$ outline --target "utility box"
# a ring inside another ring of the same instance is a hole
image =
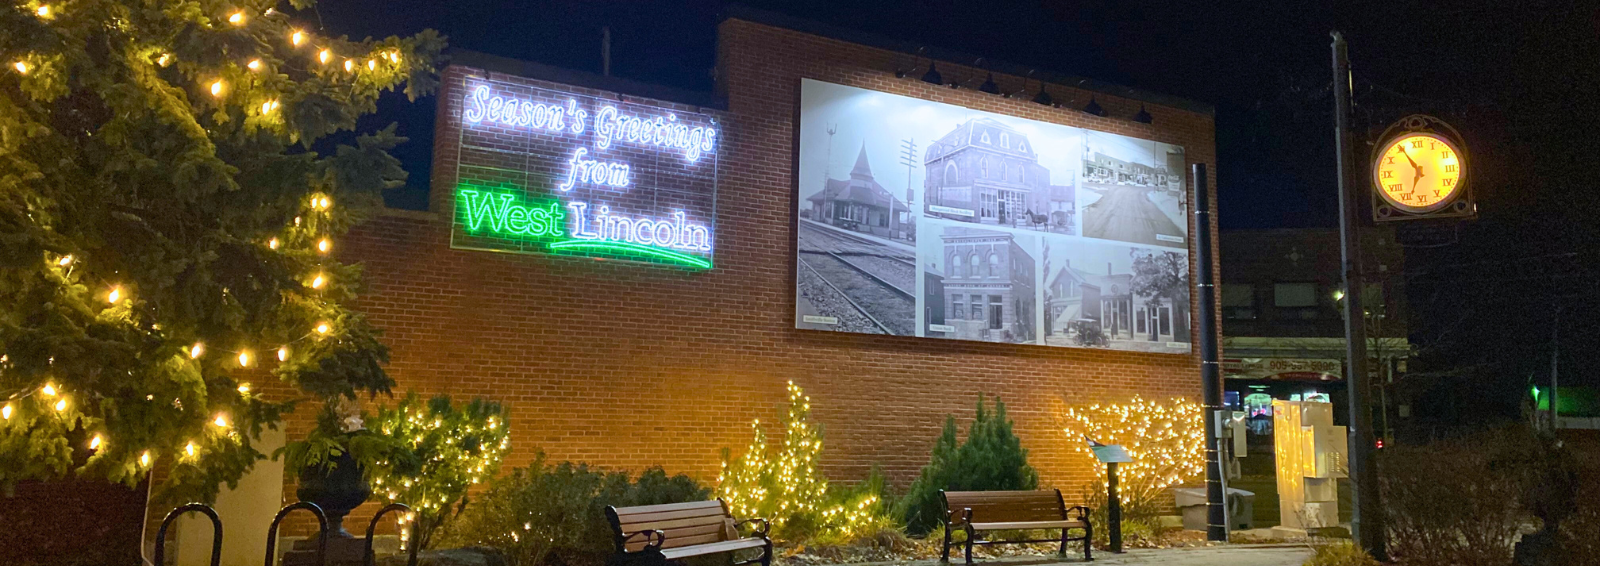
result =
[[[1337,480],[1347,477],[1347,428],[1333,425],[1332,404],[1320,402],[1302,402],[1273,400],[1274,432],[1278,492],[1280,499],[1280,526],[1299,530],[1339,525]]]
[[[1201,488],[1174,488],[1173,492],[1176,506],[1180,511],[1184,529],[1206,531],[1208,529],[1208,506],[1206,488]],[[1254,528],[1253,515],[1254,493],[1239,489],[1227,488],[1225,499],[1230,530],[1245,530]]]

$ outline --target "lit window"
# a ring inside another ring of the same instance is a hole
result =
[[[1287,308],[1312,307],[1317,305],[1315,283],[1274,283],[1274,306]]]

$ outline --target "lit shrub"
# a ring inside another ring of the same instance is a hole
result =
[[[964,442],[957,443],[958,431],[954,416],[947,416],[945,426],[934,444],[929,461],[898,506],[898,515],[903,518],[908,532],[917,535],[926,534],[942,524],[940,518],[944,511],[940,491],[1025,490],[1038,489],[1037,472],[1026,463],[1027,452],[1013,432],[1013,424],[1007,416],[1004,403],[997,399],[993,411],[986,409],[984,399],[980,395],[975,416]]]
[[[717,492],[737,518],[761,517],[771,521],[773,538],[792,541],[823,537],[832,540],[847,539],[883,522],[878,518],[884,514],[882,477],[863,482],[863,488],[831,489],[828,481],[818,468],[823,448],[823,428],[809,419],[810,401],[801,388],[791,382],[787,385],[789,406],[784,422],[783,446],[775,453],[771,452],[759,420],[752,423],[753,437],[742,458],[732,459],[730,450],[724,448]]]
[[[1196,402],[1183,398],[1155,401],[1136,396],[1127,403],[1102,403],[1069,407],[1063,417],[1067,440],[1082,462],[1095,470],[1096,480],[1082,488],[1082,498],[1091,509],[1094,525],[1106,525],[1108,520],[1106,467],[1095,458],[1086,438],[1108,445],[1122,445],[1134,462],[1118,464],[1119,489],[1125,537],[1138,538],[1142,532],[1152,535],[1158,530],[1164,492],[1169,488],[1204,476],[1204,409]],[[1109,529],[1096,528],[1096,540],[1105,541]]]
[[[509,447],[509,427],[503,408],[497,403],[477,399],[460,406],[454,405],[449,396],[438,396],[424,402],[418,394],[411,392],[392,409],[381,407],[368,430],[389,440],[390,450],[371,473],[374,495],[386,501],[409,504],[415,512],[416,543],[429,549],[433,534],[468,503],[468,489],[498,474],[502,456]],[[411,529],[402,529],[402,537],[409,536]]]

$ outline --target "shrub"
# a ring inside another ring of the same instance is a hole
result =
[[[1304,562],[1301,566],[1380,566],[1379,562],[1374,559],[1359,547],[1349,541],[1340,541],[1315,547],[1314,555]]]
[[[416,521],[415,543],[428,549],[434,533],[468,504],[468,488],[498,475],[501,458],[509,445],[509,428],[503,408],[497,403],[476,399],[458,408],[446,394],[423,402],[418,394],[410,392],[392,410],[381,406],[370,428],[375,434],[390,439],[390,451],[371,475],[374,493],[388,502],[406,503],[413,508],[415,516],[406,519]],[[402,530],[402,536],[410,535],[409,530]]]
[[[1125,539],[1137,538],[1138,534],[1158,532],[1164,494],[1168,488],[1202,475],[1204,471],[1204,432],[1203,409],[1198,403],[1182,398],[1154,401],[1136,396],[1128,402],[1069,407],[1064,416],[1064,428],[1069,442],[1084,464],[1095,470],[1096,479],[1082,487],[1082,499],[1091,510],[1093,524],[1106,526],[1108,519],[1106,466],[1096,459],[1086,439],[1123,446],[1134,461],[1118,465],[1119,488]],[[1098,528],[1095,534],[1098,542],[1108,541],[1108,529]]]
[[[458,520],[451,523],[440,536],[440,546],[487,546],[500,550],[515,564],[523,566],[561,565],[568,566],[593,566],[603,564],[606,557],[614,552],[611,530],[604,513],[605,506],[628,506],[700,501],[710,498],[710,491],[685,475],[668,476],[661,468],[647,469],[634,480],[625,472],[609,472],[569,462],[548,466],[542,453],[528,467],[515,469],[511,475],[494,482],[478,501],[467,507]]]
[[[775,454],[770,453],[759,419],[752,423],[754,438],[741,458],[733,460],[729,449],[722,450],[723,463],[717,491],[738,518],[759,517],[768,519],[772,525],[772,536],[778,540],[796,541],[820,537],[842,541],[875,525],[883,527],[883,479],[876,472],[858,487],[847,489],[831,488],[828,481],[818,468],[823,447],[823,429],[809,419],[810,401],[801,388],[790,381],[788,387],[789,406],[784,423],[785,434],[782,448]]]
[[[925,534],[941,524],[943,505],[939,492],[943,490],[1023,490],[1036,489],[1038,485],[1037,473],[1026,461],[1027,452],[1013,432],[1013,424],[1007,417],[1004,403],[997,398],[992,412],[985,407],[984,398],[980,395],[974,420],[970,426],[965,441],[958,444],[958,431],[954,416],[948,416],[940,436],[935,440],[930,459],[901,501],[897,514],[904,519],[908,532],[919,535]]]
[[[1390,532],[1390,554],[1418,566],[1469,564],[1511,564],[1513,546],[1522,525],[1536,522],[1523,510],[1524,490],[1531,470],[1524,450],[1539,441],[1525,430],[1504,429],[1471,437],[1418,446],[1394,446],[1378,452],[1380,488],[1385,518]]]

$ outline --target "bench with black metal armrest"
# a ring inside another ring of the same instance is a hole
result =
[[[1082,541],[1084,560],[1092,560],[1091,548],[1092,528],[1087,507],[1079,506],[1068,508],[1058,490],[1036,490],[1032,491],[940,491],[947,512],[941,516],[945,529],[941,562],[948,562],[953,530],[960,529],[966,533],[965,551],[966,563],[971,565],[973,545],[1060,542],[1060,554],[1065,554],[1069,542]],[[1011,530],[1044,530],[1061,529],[1060,539],[1024,540],[979,540],[978,533]],[[1082,537],[1068,537],[1071,530],[1082,530]]]
[[[660,551],[668,561],[711,554],[730,553],[750,549],[762,549],[758,557],[734,563],[739,565],[759,563],[763,566],[771,566],[772,545],[768,536],[769,524],[765,519],[757,518],[736,521],[722,499],[708,501],[628,507],[606,507],[606,514],[613,531],[617,553],[630,553],[648,549]],[[748,538],[740,535],[740,528],[748,524],[759,524]]]

